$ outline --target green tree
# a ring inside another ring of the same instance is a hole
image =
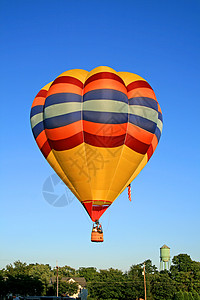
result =
[[[64,277],[69,277],[76,276],[76,271],[75,269],[70,267],[71,266],[64,265],[66,266],[60,267],[59,268],[59,276]],[[54,275],[58,274],[57,273],[57,271],[55,268],[54,270]]]
[[[193,261],[192,260],[189,255],[185,254],[179,254],[178,256],[174,256],[172,260],[172,264],[173,263],[170,269],[172,274],[175,274],[179,272],[187,272],[192,270]]]
[[[175,285],[173,280],[168,276],[170,275],[163,273],[165,274],[159,273],[161,274],[155,274],[152,279],[151,282],[151,292],[153,296],[153,299],[158,300],[169,300],[173,299],[174,295],[176,291]]]
[[[89,282],[87,285],[90,299],[134,299],[132,298],[128,298],[125,293],[125,278],[123,272],[120,270],[111,268],[108,270],[100,270],[98,276],[95,281]]]
[[[7,265],[5,271],[4,270],[4,275],[6,279],[6,289],[7,293],[19,294],[24,295],[28,295],[26,294],[32,295],[41,294],[42,290],[43,292],[43,287],[41,281],[37,278],[31,275],[29,275],[30,266],[18,260],[19,261],[16,261],[12,264]]]
[[[59,296],[67,296],[65,295],[72,296],[74,294],[76,294],[78,290],[78,284],[77,282],[73,282],[59,281],[59,285],[58,290],[59,292]],[[54,289],[56,292],[56,283],[54,283]]]
[[[144,284],[143,269],[142,264],[137,264],[139,265],[132,265],[129,270],[127,274],[129,282],[133,283],[132,284],[132,288],[134,292],[133,297],[136,298],[144,298]]]
[[[152,277],[153,279],[154,274],[158,274],[158,271],[156,266],[151,263],[153,262],[149,259],[145,261],[144,262],[142,265],[141,263],[141,267],[144,267],[144,263],[145,264],[145,268],[146,284],[146,289],[147,299],[152,300],[153,298],[152,294],[151,293],[151,288],[150,284]]]
[[[194,300],[200,300],[200,297],[196,291],[193,291],[193,296]]]
[[[48,287],[46,292],[46,296],[56,296],[56,288],[54,283],[53,285],[49,286]]]
[[[2,297],[6,295],[7,293],[6,285],[6,281],[3,275],[3,272],[1,272],[0,275],[0,296],[2,296]]]
[[[184,296],[182,291],[180,291],[176,293],[174,297],[174,300],[184,300]]]
[[[29,268],[26,263],[24,263],[18,260],[19,261],[16,261],[12,264],[7,265],[5,271],[5,275],[7,275],[15,277],[23,275],[28,275],[29,269]]]
[[[100,273],[98,273],[96,268],[92,267],[84,268],[86,267],[80,267],[78,270],[77,275],[81,276],[79,277],[84,277],[86,280],[88,282],[96,280],[99,274]]]
[[[28,274],[33,277],[36,278],[41,281],[41,282],[43,286],[43,295],[46,295],[48,288],[49,282],[50,284],[50,279],[53,275],[53,271],[51,270],[51,266],[47,264],[37,264],[37,263],[29,266],[29,270]]]
[[[200,271],[200,262],[192,261],[191,268],[191,269],[193,273],[194,274],[198,274]]]
[[[189,292],[188,295],[188,300],[194,300],[194,298],[191,292]]]
[[[173,264],[171,267],[171,276],[175,281],[177,290],[183,290],[181,291],[191,292],[195,291],[200,294],[200,263],[198,262],[192,261],[192,260],[189,255],[185,254],[178,254],[180,255],[174,257],[172,260]]]
[[[189,300],[188,293],[189,292],[185,292],[183,293],[184,295],[184,300]]]
[[[143,266],[145,262],[145,272],[148,274],[153,274],[158,273],[158,269],[157,268],[155,265],[152,265],[152,261],[150,259],[146,260],[145,259],[144,263],[141,264],[141,266]]]
[[[188,292],[186,291],[192,290],[192,276],[190,272],[184,272],[180,271],[182,272],[178,272],[174,278],[174,280],[176,284],[177,290],[180,290],[184,292],[184,291]]]
[[[18,294],[26,296],[27,295],[36,295],[41,294],[43,290],[43,286],[40,280],[37,279],[25,274],[25,275],[10,276],[10,275],[7,277],[6,284],[7,293]]]

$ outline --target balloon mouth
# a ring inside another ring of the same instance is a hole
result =
[[[106,204],[98,205],[94,203],[96,202],[92,201],[88,201],[86,202],[82,202],[83,205],[90,217],[93,222],[95,222],[99,220],[99,219],[107,209],[110,205],[112,203],[108,204]]]

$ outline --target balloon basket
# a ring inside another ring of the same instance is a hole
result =
[[[103,236],[103,232],[96,232],[92,231],[91,236],[91,242],[103,242],[104,241]]]

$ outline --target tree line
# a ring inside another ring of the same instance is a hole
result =
[[[144,297],[144,285],[143,266],[145,262],[146,287],[147,299],[150,300],[200,300],[200,262],[193,261],[188,254],[179,254],[172,259],[172,265],[169,271],[158,271],[157,267],[153,265],[150,259],[140,264],[132,265],[128,271],[124,272],[118,269],[111,268],[104,270],[102,269],[98,270],[94,267],[81,267],[77,270],[69,266],[59,267],[58,273],[59,283],[59,296],[72,295],[78,290],[78,283],[68,282],[64,279],[71,277],[84,277],[87,283],[88,295],[88,300],[115,300],[119,299],[134,300]],[[47,295],[56,296],[56,283],[57,269],[47,264],[27,264],[20,261],[17,261],[12,264],[7,265],[4,269],[0,270],[0,296],[4,297],[10,294],[17,295]]]

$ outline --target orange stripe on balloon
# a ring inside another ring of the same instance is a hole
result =
[[[82,88],[79,87],[75,85],[66,83],[58,83],[60,84],[56,84],[52,86],[51,87],[48,92],[47,97],[53,94],[62,93],[74,93],[80,95],[82,95],[82,90],[83,92]]]
[[[158,141],[156,136],[155,134],[152,140],[152,144],[151,142],[152,145],[153,151],[154,152],[158,144]]]
[[[64,139],[72,136],[82,131],[82,120],[75,122],[71,124],[65,126],[52,129],[45,129],[46,134],[49,139],[54,140]]]
[[[32,108],[39,105],[44,105],[45,101],[46,98],[44,97],[38,97],[36,96],[32,104],[32,107],[30,108]]]
[[[158,102],[158,111],[162,114],[161,108]]]
[[[44,129],[38,136],[37,135],[36,141],[40,149],[41,149],[44,144],[47,140],[46,134]]]
[[[134,89],[128,92],[128,99],[130,99],[136,97],[146,97],[151,98],[157,101],[154,91],[148,88],[137,88],[135,89]]]
[[[99,80],[92,81],[92,82],[87,84],[84,88],[84,94],[92,90],[101,89],[112,89],[120,91],[126,94],[127,94],[127,90],[125,86],[121,83],[115,80],[109,79],[97,79]]]
[[[117,136],[125,134],[127,127],[127,123],[119,124],[107,124],[95,123],[87,121],[83,121],[83,128],[86,132],[100,136]]]
[[[133,124],[130,123],[128,124],[127,133],[135,138],[140,141],[146,144],[151,144],[152,140],[154,136],[155,135],[151,133],[141,128],[140,128]]]
[[[121,124],[107,124],[95,123],[87,121],[81,121],[81,120],[62,127],[51,129],[45,129],[46,134],[49,139],[54,140],[64,139],[72,136],[82,131],[95,135],[104,136],[109,136],[109,137],[122,135],[126,133],[127,125],[127,123]]]

